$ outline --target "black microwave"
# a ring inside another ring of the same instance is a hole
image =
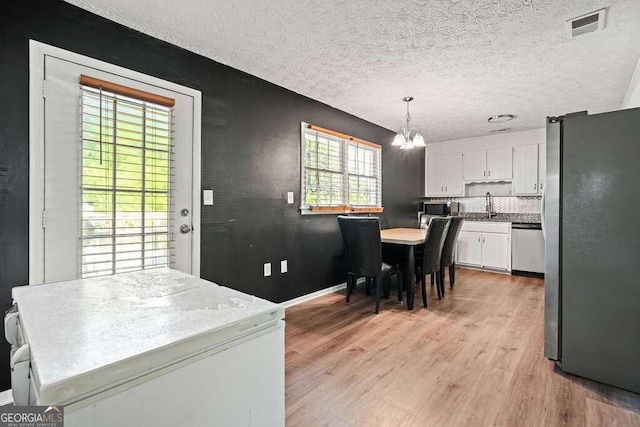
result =
[[[447,201],[449,202],[419,202],[419,213],[428,215],[439,216],[454,216],[458,215],[459,211],[459,202]]]

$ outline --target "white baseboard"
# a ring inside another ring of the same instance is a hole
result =
[[[305,295],[280,303],[285,309],[294,306],[311,300],[322,296],[342,290],[346,288],[346,282],[341,284],[337,285],[324,289]]]

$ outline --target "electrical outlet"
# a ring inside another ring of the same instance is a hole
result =
[[[272,276],[271,275],[271,263],[265,263],[264,266],[264,277]]]
[[[294,202],[294,193],[291,191],[290,190],[287,194],[287,203],[289,204],[293,204]]]
[[[283,273],[287,273],[288,269],[288,264],[287,260],[282,260],[280,263],[280,272]]]

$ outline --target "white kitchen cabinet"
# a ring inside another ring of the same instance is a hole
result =
[[[464,189],[462,176],[463,162],[462,153],[449,153],[445,154],[429,154],[427,177],[427,196],[444,196],[451,197],[464,195]]]
[[[486,150],[478,150],[474,151],[463,152],[463,173],[464,181],[471,182],[486,181],[486,167],[487,165]]]
[[[517,146],[513,148],[513,194],[518,195],[533,195],[538,194],[538,144],[530,144],[532,145]]]
[[[512,178],[512,166],[513,162],[512,157],[511,147],[503,147],[494,149],[467,151],[463,153],[463,176],[465,182],[505,181],[504,180],[510,181]]]
[[[460,231],[457,244],[457,263],[474,266],[482,266],[482,233],[476,232]]]
[[[512,152],[511,147],[504,147],[502,148],[491,149],[487,150],[487,180],[512,180]]]
[[[538,193],[542,195],[546,182],[546,144],[539,144],[538,147]]]
[[[531,145],[517,146],[513,148],[513,195],[531,195],[542,194],[545,183],[546,175],[546,144],[529,144]]]
[[[506,270],[509,270],[510,248],[509,243],[510,237],[508,234],[492,233],[482,233],[482,267]]]
[[[444,193],[444,159],[445,155],[439,155],[429,154],[428,157],[427,180],[427,196],[442,196]]]
[[[459,235],[456,251],[456,263],[462,265],[509,271],[511,268],[511,241],[510,237],[511,223],[471,221],[465,221]]]

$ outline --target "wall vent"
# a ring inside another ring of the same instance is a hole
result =
[[[567,21],[567,29],[569,38],[574,38],[583,34],[599,31],[603,29],[605,25],[606,9],[600,9],[600,10],[593,12],[571,19]]]

